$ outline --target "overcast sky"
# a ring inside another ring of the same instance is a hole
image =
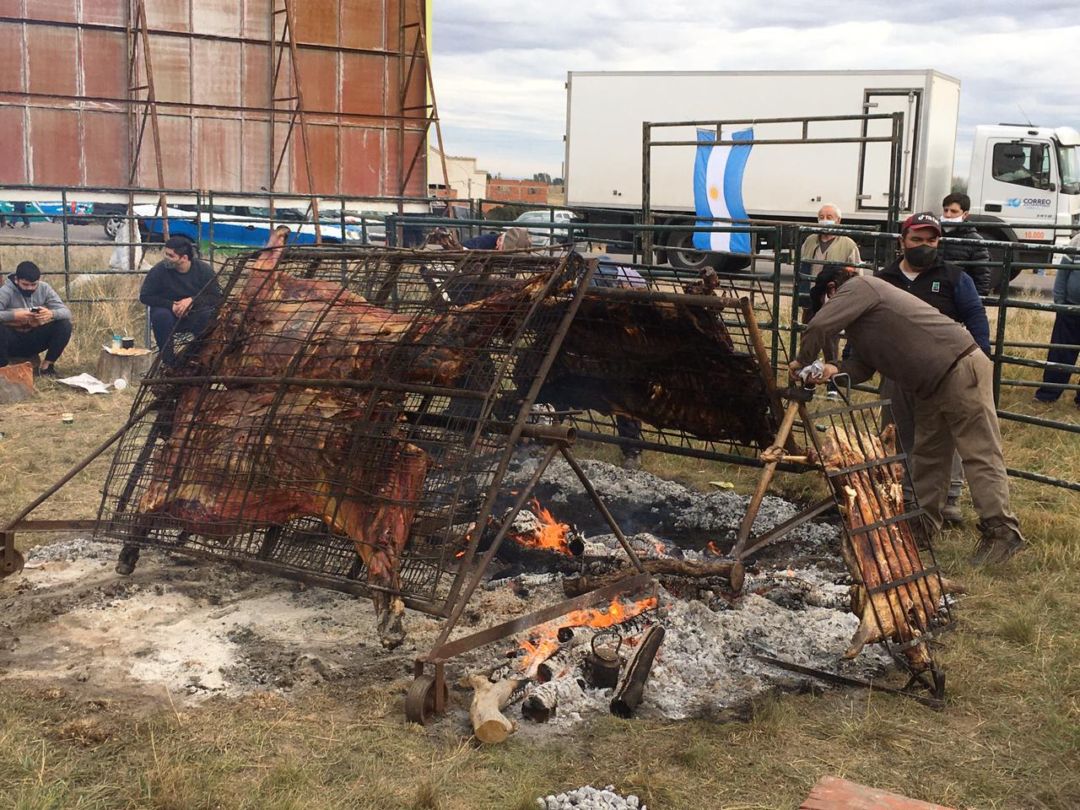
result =
[[[1080,127],[1080,18],[1077,0],[990,0],[986,2],[943,2],[867,0],[827,4],[778,0],[768,2],[717,0],[558,0],[503,2],[488,0],[434,0],[433,69],[443,133],[448,153],[478,157],[480,168],[509,177],[530,176],[537,171],[561,176],[566,106],[564,84],[568,70],[807,70],[934,69],[962,80],[956,173],[966,176],[974,124],[1032,120],[1036,124]]]

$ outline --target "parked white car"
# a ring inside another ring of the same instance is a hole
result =
[[[513,225],[526,228],[530,234],[532,245],[536,247],[558,244],[566,244],[572,241],[569,230],[564,228],[534,227],[529,227],[529,223],[571,223],[577,216],[571,211],[567,210],[551,209],[553,210],[537,210],[524,212],[514,220]]]

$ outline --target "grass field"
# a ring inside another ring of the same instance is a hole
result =
[[[947,671],[948,707],[937,713],[909,700],[857,691],[785,696],[761,702],[749,723],[711,719],[677,724],[601,719],[567,740],[538,745],[512,738],[502,746],[482,749],[441,723],[422,730],[403,722],[401,688],[407,683],[340,683],[290,698],[269,693],[177,711],[164,694],[158,704],[133,706],[121,696],[88,704],[47,683],[4,681],[0,710],[0,806],[20,808],[441,808],[532,808],[535,797],[589,783],[638,794],[651,808],[795,808],[819,776],[833,774],[957,808],[1074,808],[1080,806],[1080,599],[1075,583],[1080,566],[1080,495],[1060,489],[1014,480],[1013,501],[1031,548],[1000,569],[974,570],[965,562],[976,536],[973,528],[948,531],[937,545],[943,568],[970,588],[958,607],[959,624],[935,653]],[[132,393],[94,398],[45,382],[37,399],[0,409],[0,518],[11,515],[123,422]],[[1080,439],[1075,436],[1005,421],[1006,456],[1010,466],[1076,479],[1080,470]],[[731,480],[744,493],[752,486],[753,470],[646,454],[647,469],[704,488],[710,480]],[[34,514],[38,517],[93,517],[106,461],[101,459]],[[86,312],[65,371],[92,370],[97,334],[125,316],[138,328],[136,308],[106,314]],[[1003,409],[1080,423],[1069,398],[1051,407],[1031,404],[1031,388],[1006,388]],[[1009,339],[1035,341],[1048,337],[1051,321],[1045,313],[1015,312],[1010,317]],[[780,476],[775,488],[788,496],[807,497],[819,484],[806,476]],[[1015,368],[1006,375],[1034,379],[1035,370]],[[60,423],[64,410],[77,413],[73,427]],[[20,536],[20,543],[40,542],[44,537]],[[592,452],[615,459],[608,448]]]

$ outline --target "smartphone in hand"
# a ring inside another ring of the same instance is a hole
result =
[[[42,309],[42,307],[38,306],[34,306],[30,308],[30,312],[35,313],[39,313]]]

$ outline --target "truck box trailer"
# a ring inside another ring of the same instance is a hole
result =
[[[881,71],[627,72],[572,72],[568,73],[565,175],[568,208],[605,208],[608,214],[591,216],[592,221],[625,222],[642,207],[643,123],[750,120],[723,130],[725,139],[736,129],[752,128],[754,140],[828,139],[889,137],[892,121],[854,119],[869,114],[903,113],[899,165],[899,214],[940,210],[941,199],[951,191],[961,82],[935,70],[889,70]],[[1061,242],[1080,222],[1080,137],[1070,128],[1049,129],[1024,125],[977,127],[972,158],[972,214],[987,237],[1011,241]],[[742,175],[742,198],[749,218],[811,222],[824,202],[840,207],[846,224],[884,224],[888,213],[891,143],[849,143],[753,144]],[[659,223],[687,224],[694,209],[693,173],[695,146],[659,146],[658,141],[694,141],[699,138],[694,126],[650,128],[649,204]],[[1019,156],[1035,177],[1024,181],[1006,180],[1005,161]],[[847,120],[769,123],[761,119],[846,116]],[[687,254],[688,231],[667,236],[667,246]]]

